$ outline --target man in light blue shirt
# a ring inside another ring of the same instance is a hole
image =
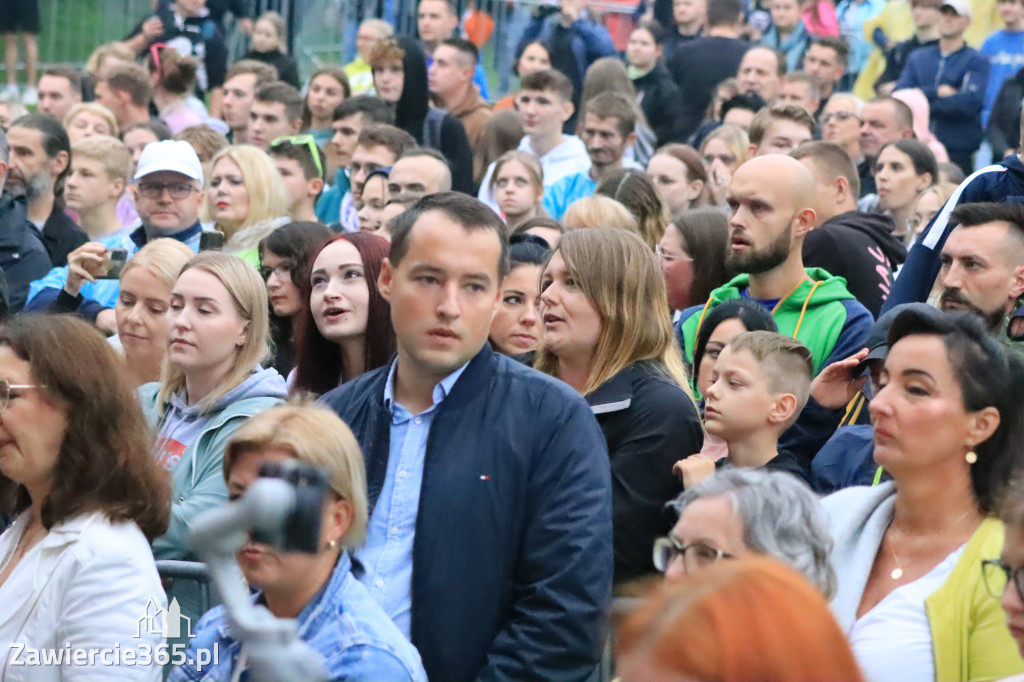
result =
[[[593,195],[600,181],[611,171],[624,166],[623,158],[627,149],[637,140],[635,129],[638,118],[638,110],[634,103],[620,93],[602,92],[584,104],[583,122],[580,128],[580,137],[586,146],[591,163],[590,168],[558,180],[544,193],[543,204],[545,211],[552,217],[560,220],[569,206],[579,199]]]
[[[410,638],[411,597],[413,544],[427,442],[431,425],[440,405],[465,370],[465,363],[438,383],[432,391],[432,404],[428,409],[415,415],[396,400],[394,395],[396,363],[392,363],[388,375],[384,396],[385,407],[391,412],[391,433],[388,464],[383,488],[367,528],[367,542],[356,555],[366,571],[362,579],[373,596],[404,635]]]

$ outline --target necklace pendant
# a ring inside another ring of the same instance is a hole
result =
[[[890,574],[892,580],[898,580],[902,577],[903,573],[901,568],[897,568],[892,570]]]

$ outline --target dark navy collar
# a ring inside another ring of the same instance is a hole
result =
[[[197,220],[193,225],[183,230],[176,233],[165,235],[164,236],[174,239],[186,244],[192,238],[201,233],[202,229],[200,222]],[[140,226],[129,235],[131,239],[140,249],[147,244],[148,238],[144,226]]]

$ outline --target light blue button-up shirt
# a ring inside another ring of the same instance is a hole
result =
[[[464,365],[446,377],[434,387],[431,407],[417,415],[412,414],[394,399],[394,383],[396,363],[392,363],[384,391],[384,402],[391,412],[390,443],[387,472],[379,497],[368,524],[366,544],[355,554],[365,571],[360,577],[372,596],[404,635],[410,638],[411,622],[411,589],[414,539],[427,442],[431,425],[440,405],[450,392],[465,369]]]

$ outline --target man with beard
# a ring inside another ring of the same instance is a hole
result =
[[[941,252],[939,282],[942,289],[938,306],[945,311],[965,311],[977,314],[1003,343],[1024,359],[1024,342],[1009,335],[1008,320],[1024,291],[1024,207],[1018,204],[985,202],[960,205],[952,212],[951,219],[959,224],[950,234]]]
[[[25,302],[31,281],[46,274],[50,264],[46,251],[38,234],[26,217],[24,205],[14,199],[11,193],[3,191],[8,172],[9,153],[6,135],[0,130],[0,280],[5,280],[6,296],[0,302],[6,312],[14,313],[20,311]]]
[[[68,136],[62,125],[48,115],[36,113],[17,118],[8,129],[10,156],[10,168],[7,183],[14,196],[24,196],[28,219],[37,229],[49,255],[53,267],[61,267],[67,264],[67,257],[70,252],[88,241],[87,235],[63,210],[63,184],[70,167],[71,146]]]
[[[635,104],[622,94],[604,91],[585,104],[583,121],[580,127],[580,138],[584,143],[591,162],[590,168],[560,179],[544,192],[543,207],[551,217],[560,220],[568,207],[577,200],[593,195],[599,183],[609,171],[623,167],[623,157],[626,149],[636,141],[635,127],[638,117],[638,110]]]
[[[726,265],[736,277],[712,292],[707,302],[682,312],[678,329],[686,361],[692,364],[694,343],[707,311],[722,302],[740,297],[754,299],[771,311],[780,332],[803,342],[812,353],[815,375],[831,363],[848,357],[863,348],[872,320],[871,314],[847,289],[845,281],[819,268],[804,268],[802,253],[804,239],[817,223],[815,178],[809,169],[791,157],[771,154],[754,158],[740,166],[732,176],[727,198],[730,214],[731,236]],[[796,453],[807,465],[838,424],[842,412],[823,409],[811,400],[795,425],[783,434],[778,447]]]

